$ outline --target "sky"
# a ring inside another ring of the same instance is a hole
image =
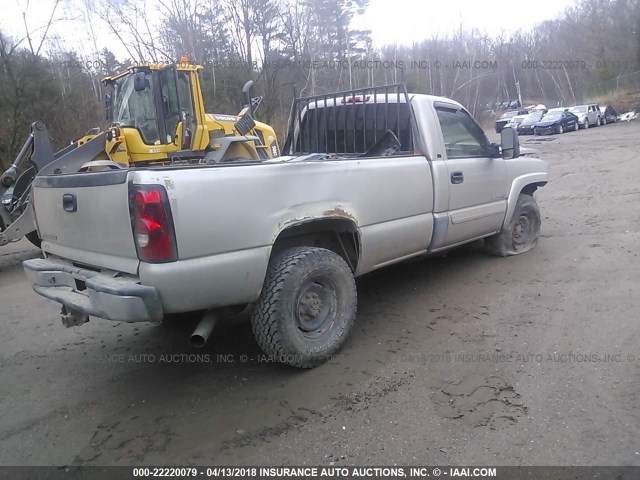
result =
[[[450,35],[461,27],[465,30],[476,29],[494,36],[503,33],[510,34],[521,28],[525,30],[544,20],[554,18],[567,7],[573,4],[576,0],[536,0],[525,2],[510,0],[371,0],[367,12],[354,20],[354,27],[371,30],[373,42],[377,46],[388,44],[410,44],[427,38]],[[17,39],[25,37],[22,12],[28,4],[27,20],[31,30],[41,28],[36,33],[41,34],[48,20],[55,0],[0,0],[2,11],[0,18],[0,31]],[[64,45],[88,57],[93,51],[91,36],[82,21],[82,0],[65,0],[56,13],[57,20],[49,32],[62,38]],[[125,52],[104,26],[96,22],[93,26],[99,40],[99,48],[107,46],[122,59],[126,58]],[[77,20],[60,20],[63,18],[74,18]],[[524,8],[526,2],[532,6]]]
[[[370,0],[370,7],[362,17],[356,20],[358,27],[371,29],[373,41],[376,46],[395,43],[409,45],[414,42],[437,35],[441,36],[450,35],[462,26],[464,30],[477,29],[493,36],[502,33],[512,33],[521,28],[526,30],[545,20],[554,18],[568,7],[574,4],[575,0],[535,0],[524,2],[517,0]]]

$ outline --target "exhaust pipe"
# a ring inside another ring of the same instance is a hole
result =
[[[190,338],[191,345],[196,348],[202,348],[206,343],[217,322],[217,316],[215,312],[209,310],[202,318],[195,329]]]

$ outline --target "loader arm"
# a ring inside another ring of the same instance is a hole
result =
[[[14,188],[11,203],[6,207],[0,207],[0,246],[16,241],[27,235],[30,241],[38,246],[35,217],[29,201],[31,186],[36,175],[41,174],[65,173],[76,172],[86,163],[106,156],[105,152],[106,133],[99,134],[82,144],[75,142],[57,153],[53,153],[53,149],[45,123],[37,121],[31,125],[31,131],[18,155],[12,164],[0,177],[0,197],[10,188]]]

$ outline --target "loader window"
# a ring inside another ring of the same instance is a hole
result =
[[[121,127],[128,127],[135,128],[139,130],[143,139],[146,144],[156,144],[160,142],[160,137],[156,115],[156,112],[151,84],[151,73],[145,73],[145,89],[137,93],[134,88],[134,75],[128,75],[115,81],[113,85],[112,104],[113,122],[119,123]]]
[[[166,144],[173,143],[178,125],[182,118],[182,112],[187,113],[193,121],[193,104],[191,96],[191,92],[189,76],[187,72],[177,72],[172,68],[160,72],[160,79],[164,124],[167,137]]]
[[[194,118],[194,114],[193,101],[191,93],[191,84],[188,72],[178,72],[178,91],[180,107],[181,109],[191,116],[192,120]]]
[[[180,120],[180,114],[177,83],[176,80],[176,73],[174,69],[165,69],[159,73],[161,90],[162,116],[167,137],[163,143],[169,144],[173,142],[177,126]]]

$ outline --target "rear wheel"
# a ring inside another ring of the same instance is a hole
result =
[[[355,321],[357,301],[356,284],[351,270],[343,258],[332,251],[314,247],[295,247],[279,253],[270,263],[263,288],[252,317],[252,326],[256,340],[264,352],[274,360],[301,368],[311,368],[325,361],[341,347],[348,335]]]
[[[597,117],[596,126],[600,126],[601,125],[601,121],[600,117]]]
[[[511,220],[506,228],[500,233],[485,239],[485,247],[488,252],[494,255],[501,256],[508,256],[520,254],[528,251],[534,248],[537,244],[540,232],[541,220],[539,209],[533,196],[525,194],[520,194]]]

